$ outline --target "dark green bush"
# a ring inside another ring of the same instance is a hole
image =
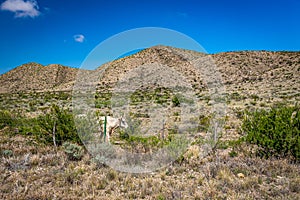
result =
[[[53,139],[53,131],[55,134],[55,141],[57,145],[61,145],[63,142],[67,141],[71,141],[77,143],[81,143],[81,141],[77,133],[76,127],[75,126],[74,119],[72,114],[56,105],[52,105],[51,112],[44,115],[40,116],[37,118],[37,122],[40,128],[41,135],[45,140],[47,143],[54,142]]]
[[[120,139],[125,140],[129,139],[129,134],[123,130],[119,130],[119,137]]]
[[[242,130],[246,133],[245,138],[247,142],[258,146],[257,154],[261,156],[267,158],[271,156],[280,157],[290,157],[296,160],[300,161],[300,111],[299,106],[288,107],[288,106],[279,105],[275,107],[268,111],[264,110],[259,110],[252,112],[247,111],[242,124]]]
[[[180,106],[180,102],[177,96],[173,96],[172,98],[172,102],[174,107],[179,107]]]
[[[16,124],[16,120],[14,116],[8,111],[4,110],[5,111],[0,111],[0,129],[1,129],[7,126],[11,127],[15,125]]]
[[[11,134],[15,134],[30,135],[35,126],[36,122],[36,120],[23,117],[18,113],[11,113],[10,111],[4,110],[5,111],[0,111],[0,129],[6,127],[10,128],[7,131]]]
[[[73,115],[68,111],[63,109],[56,105],[52,105],[50,112],[44,115],[41,115],[35,118],[27,118],[22,116],[18,114],[13,114],[8,111],[0,111],[0,128],[9,127],[16,130],[13,134],[11,131],[11,134],[31,135],[35,137],[37,141],[42,142],[47,144],[51,143],[54,144],[53,137],[53,132],[55,136],[55,144],[60,145],[66,141],[70,141],[81,144],[81,141],[77,133],[74,121]]]

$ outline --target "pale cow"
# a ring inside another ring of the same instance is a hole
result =
[[[103,140],[106,142],[110,142],[110,137],[117,128],[128,128],[128,125],[123,117],[119,118],[115,118],[110,116],[107,116],[106,119],[107,120],[106,127],[106,138]],[[101,116],[103,117],[99,117],[100,125],[100,138],[103,138],[104,136],[104,128],[105,116]]]

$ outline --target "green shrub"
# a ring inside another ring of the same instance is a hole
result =
[[[2,153],[3,156],[6,157],[12,157],[13,155],[13,151],[8,149],[7,150],[3,150]]]
[[[57,145],[61,145],[63,142],[67,141],[71,141],[77,143],[81,143],[81,141],[77,133],[76,127],[75,126],[74,119],[72,114],[56,105],[52,105],[51,112],[44,115],[40,116],[37,118],[37,122],[40,128],[41,135],[45,140],[48,144],[50,142],[54,142],[53,139],[53,132],[55,135],[55,141]]]
[[[64,151],[70,160],[79,160],[83,157],[84,151],[82,147],[76,144],[68,142],[66,142],[62,145],[64,149]]]
[[[3,127],[8,127],[10,128],[9,131],[10,134],[17,134],[28,135],[32,134],[34,128],[36,123],[36,120],[31,118],[31,119],[23,117],[19,114],[18,113],[14,113],[14,114],[8,111],[4,110],[5,111],[0,111],[0,129],[5,128]]]
[[[199,122],[198,131],[202,132],[207,131],[208,131],[210,124],[210,122],[212,117],[209,115],[210,116],[204,115],[200,115],[199,118]]]
[[[245,100],[246,98],[246,97],[242,95],[237,92],[232,92],[234,93],[230,94],[229,98],[230,96],[230,100],[231,99],[238,101]]]
[[[174,107],[179,107],[180,106],[180,102],[177,96],[175,94],[172,98],[172,102]]]
[[[50,112],[44,115],[41,115],[35,118],[30,118],[24,117],[19,114],[12,114],[7,111],[0,111],[0,130],[6,126],[17,130],[14,134],[28,135],[32,135],[40,142],[53,144],[55,139],[55,144],[60,145],[66,141],[72,141],[76,143],[81,143],[81,141],[77,133],[77,132],[72,114],[66,110],[63,109],[56,105],[52,105]],[[55,137],[52,136],[54,132]]]
[[[178,162],[182,161],[183,157],[182,153],[186,150],[189,145],[189,140],[185,137],[181,135],[176,136],[178,137],[173,137],[172,140],[167,143],[166,148],[169,155],[170,161],[173,159],[177,159]]]
[[[263,157],[268,157],[273,156],[278,157],[285,156],[289,156],[296,160],[300,160],[300,112],[298,106],[290,107],[281,105],[274,107],[270,111],[263,110],[257,110],[253,112],[249,112],[247,111],[242,124],[242,130],[246,133],[245,138],[247,142],[258,146],[257,154]]]
[[[124,129],[124,134],[131,135],[136,135],[141,133],[141,121],[137,119],[134,119],[130,117],[129,117],[125,120],[127,120],[128,128],[126,129]],[[136,115],[135,113],[131,113],[131,115]]]
[[[119,137],[120,139],[125,140],[129,139],[129,134],[123,130],[119,130]]]
[[[155,136],[141,137],[143,136],[132,136],[132,135],[128,137],[127,142],[128,142],[134,146],[138,144],[142,144],[143,146],[152,147],[156,146],[160,143],[160,139],[159,139]]]
[[[7,126],[11,127],[15,125],[16,123],[15,117],[8,111],[4,110],[5,111],[0,111],[0,129],[1,129]]]
[[[231,157],[235,157],[239,154],[235,151],[233,150],[229,152],[229,156]]]

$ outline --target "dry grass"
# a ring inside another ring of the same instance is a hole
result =
[[[0,166],[0,199],[227,199],[300,199],[300,169],[299,165],[289,163],[287,160],[269,160],[247,157],[242,154],[234,158],[225,155],[222,149],[217,150],[215,154],[203,159],[196,159],[192,156],[186,156],[181,164],[176,163],[160,171],[150,174],[129,174],[118,172],[108,167],[95,164],[87,153],[81,161],[70,161],[60,147],[56,150],[52,147],[39,145],[29,138],[20,136],[9,136],[1,131],[0,138],[1,161]],[[11,150],[12,154],[7,155],[2,152],[6,150]],[[191,148],[194,153],[195,148]]]

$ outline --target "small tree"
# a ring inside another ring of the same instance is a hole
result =
[[[72,141],[77,143],[81,143],[81,141],[77,134],[75,125],[73,115],[65,110],[61,109],[60,107],[56,105],[52,105],[50,113],[47,113],[46,115],[38,117],[38,123],[40,127],[46,142],[53,142],[54,145],[60,145],[65,141]]]

